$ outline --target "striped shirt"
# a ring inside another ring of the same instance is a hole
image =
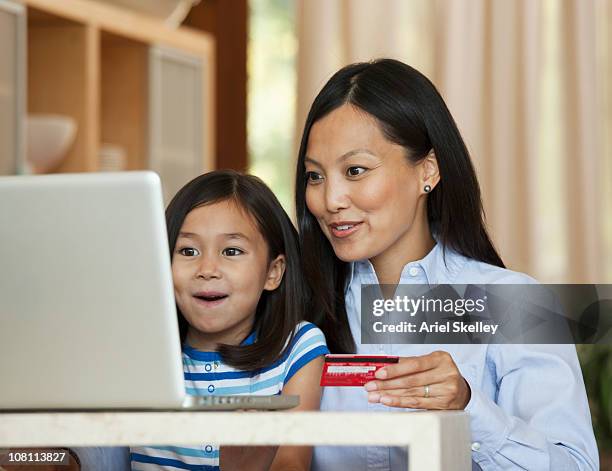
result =
[[[185,345],[182,356],[184,371],[186,393],[192,395],[273,395],[281,393],[284,385],[305,365],[317,357],[329,353],[323,333],[313,324],[302,321],[296,328],[296,333],[289,348],[277,361],[265,368],[251,371],[242,371],[225,364],[217,352],[206,352],[197,350]],[[213,443],[203,443],[196,445],[135,447],[131,449],[131,462],[132,470],[157,470],[161,469],[174,470],[180,469],[206,471],[219,471],[219,446]],[[252,333],[242,344],[247,345],[254,342],[256,334]]]

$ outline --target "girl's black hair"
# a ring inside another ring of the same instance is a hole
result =
[[[304,308],[307,297],[306,286],[303,281],[297,232],[283,208],[270,189],[257,177],[243,174],[230,170],[222,170],[204,174],[187,183],[174,197],[166,209],[166,219],[170,252],[172,257],[180,230],[188,213],[198,207],[223,201],[232,200],[252,217],[268,246],[269,262],[281,254],[285,256],[286,266],[283,278],[278,288],[272,291],[263,291],[257,306],[254,327],[256,334],[256,341],[249,345],[218,345],[218,351],[226,363],[241,370],[252,370],[268,366],[284,354],[290,343],[296,326],[304,317]],[[185,341],[188,328],[188,324],[177,305],[179,326],[181,341]]]
[[[486,229],[479,185],[468,152],[454,120],[435,86],[417,70],[399,61],[390,59],[379,59],[371,62],[350,64],[335,73],[316,97],[306,119],[297,161],[296,184],[296,207],[305,277],[314,295],[309,312],[313,314],[310,319],[322,328],[331,351],[337,353],[354,352],[355,346],[349,327],[344,302],[344,291],[349,264],[338,259],[314,217],[308,209],[305,200],[306,185],[305,160],[308,141],[313,124],[342,105],[349,104],[375,117],[386,137],[392,142],[405,147],[408,160],[414,163],[420,162],[433,148],[438,163],[440,181],[427,197],[427,214],[430,228],[443,248],[450,248],[467,257],[501,267],[505,267],[489,237]]]

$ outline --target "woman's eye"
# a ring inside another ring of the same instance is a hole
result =
[[[320,181],[321,179],[322,181],[322,176],[319,174],[315,172],[309,171],[310,172],[306,172],[306,176],[307,182],[315,183]]]
[[[199,253],[196,249],[187,247],[186,248],[182,248],[178,251],[181,255],[189,257],[197,256]]]
[[[244,253],[241,249],[232,247],[231,247],[223,250],[222,253],[225,256],[230,256],[230,257],[242,254]]]
[[[366,171],[366,168],[362,167],[354,166],[353,167],[349,167],[347,170],[347,175],[350,176],[358,176],[362,174]]]

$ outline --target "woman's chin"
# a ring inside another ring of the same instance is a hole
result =
[[[366,252],[361,250],[357,250],[347,247],[338,247],[334,246],[333,248],[336,256],[338,258],[342,261],[348,263],[369,258],[369,254]]]

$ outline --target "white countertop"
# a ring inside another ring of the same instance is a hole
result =
[[[17,447],[154,445],[177,445],[209,441],[226,445],[263,445],[267,444],[316,445],[382,445],[405,446],[410,449],[411,469],[433,471],[451,469],[458,471],[471,469],[470,437],[468,414],[462,411],[377,413],[308,412],[131,412],[0,412],[0,448]]]

